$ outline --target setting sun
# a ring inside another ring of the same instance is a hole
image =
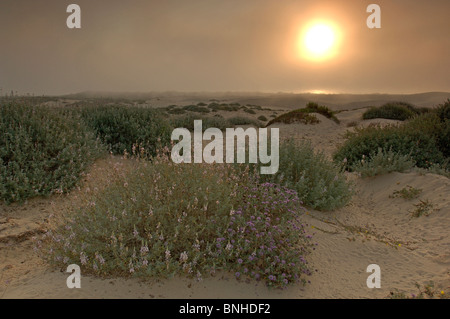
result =
[[[302,35],[300,43],[302,55],[305,58],[312,60],[322,60],[327,59],[335,55],[336,51],[338,36],[336,28],[328,24],[324,23],[314,23],[307,27],[305,32]]]

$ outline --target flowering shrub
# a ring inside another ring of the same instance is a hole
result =
[[[301,221],[300,217],[304,210],[300,205],[296,192],[287,188],[271,183],[264,183],[249,187],[241,187],[238,194],[242,194],[241,204],[237,210],[232,210],[226,229],[224,229],[222,237],[216,239],[216,253],[218,257],[222,256],[226,266],[232,270],[237,278],[245,276],[259,280],[265,280],[269,286],[283,287],[300,279],[302,274],[311,274],[305,257],[310,251],[312,245],[310,241],[311,235],[306,234],[305,225]]]
[[[108,276],[150,276],[165,277],[184,274],[201,280],[203,276],[213,274],[216,270],[232,271],[238,278],[245,276],[266,281],[269,286],[283,286],[301,279],[301,275],[309,273],[305,258],[310,249],[310,238],[305,232],[300,220],[303,210],[294,192],[269,183],[259,184],[257,178],[250,174],[248,167],[237,169],[235,165],[189,164],[173,164],[165,149],[165,153],[159,153],[151,162],[141,161],[138,168],[131,174],[117,176],[106,188],[85,198],[83,207],[74,207],[63,215],[57,226],[46,233],[42,241],[37,241],[37,246],[48,261],[59,266],[75,263],[80,265],[84,272]]]

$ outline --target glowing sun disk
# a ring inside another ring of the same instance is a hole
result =
[[[322,23],[316,23],[308,28],[304,34],[302,38],[301,44],[304,57],[315,60],[322,60],[330,57],[334,55],[336,49],[337,37],[337,33],[335,29],[329,25]]]

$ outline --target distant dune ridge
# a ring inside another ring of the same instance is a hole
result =
[[[150,92],[146,93],[142,92],[83,92],[62,96],[65,98],[75,99],[104,97],[105,98],[116,98],[139,99],[144,100],[152,106],[167,106],[173,104],[187,104],[214,100],[230,102],[238,102],[242,104],[252,104],[264,106],[279,107],[293,109],[303,107],[310,101],[326,105],[334,110],[355,109],[371,106],[378,106],[391,101],[401,101],[411,103],[419,107],[426,106],[433,106],[443,102],[450,97],[450,92],[431,92],[411,94],[328,94],[302,93],[282,93],[238,92]]]

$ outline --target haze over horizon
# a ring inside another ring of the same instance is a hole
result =
[[[436,0],[431,3],[424,0],[378,0],[374,1],[286,0],[282,2],[270,0],[227,0],[153,1],[138,0],[122,1],[54,0],[38,1],[26,0],[10,1],[0,2],[0,35],[3,45],[0,55],[0,95],[14,91],[39,95],[61,95],[88,91],[117,92],[288,92],[293,93],[314,92],[356,94],[404,94],[450,91],[450,44],[448,15],[450,4],[449,0]],[[302,34],[315,20],[330,25],[335,35],[334,46],[327,59],[306,59],[303,54]],[[381,6],[381,29],[369,29],[366,24],[367,16],[366,8],[371,2]],[[74,2],[81,7],[81,29],[68,29],[66,7]]]

